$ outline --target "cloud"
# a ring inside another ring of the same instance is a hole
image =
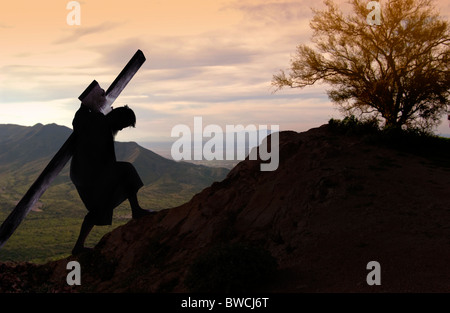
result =
[[[309,0],[283,1],[270,0],[272,1],[240,0],[229,6],[244,13],[244,19],[250,23],[264,24],[273,26],[278,25],[287,25],[291,23],[296,23],[303,19],[309,19],[311,15],[310,5],[313,3]]]
[[[157,69],[173,69],[216,66],[223,66],[241,64],[245,64],[251,61],[256,53],[244,48],[224,45],[215,45],[214,43],[204,44],[200,44],[193,49],[181,50],[174,47],[167,47],[158,51],[152,55],[152,68]],[[180,47],[183,47],[183,42],[180,40]]]
[[[0,29],[10,29],[14,28],[13,26],[2,23],[0,23]]]
[[[263,38],[264,42],[258,42],[251,33],[242,34],[236,28],[218,31],[206,32],[189,36],[169,36],[163,37],[151,36],[137,37],[108,44],[89,46],[90,51],[100,56],[93,62],[110,74],[109,78],[99,82],[103,84],[114,78],[137,49],[142,49],[148,59],[118,101],[120,103],[130,98],[130,104],[139,104],[144,111],[146,106],[161,112],[195,114],[208,111],[213,107],[219,115],[226,103],[246,102],[250,101],[259,102],[280,99],[293,101],[324,94],[322,90],[299,93],[280,93],[273,95],[270,89],[270,83],[273,73],[288,65],[290,51],[294,51],[297,37],[293,34],[281,38],[274,36]],[[132,98],[127,96],[143,96]]]
[[[234,39],[230,39],[230,33],[217,32],[209,33],[205,32],[197,35],[187,36],[174,36],[158,37],[152,36],[141,38],[131,38],[115,43],[91,46],[90,49],[103,56],[98,61],[105,66],[123,66],[125,60],[129,59],[137,49],[141,49],[147,57],[147,62],[143,67],[156,70],[161,69],[177,69],[229,65],[249,63],[260,52],[255,48],[250,47],[244,40]]]
[[[119,72],[137,49],[142,49],[147,58],[146,62],[139,71],[131,84],[123,92],[127,95],[146,95],[147,97],[137,101],[149,100],[158,102],[179,101],[198,103],[214,102],[215,99],[227,99],[222,93],[229,94],[230,88],[236,90],[244,88],[245,84],[261,82],[261,75],[253,70],[250,65],[263,53],[248,46],[243,42],[238,40],[234,41],[218,33],[195,36],[183,37],[168,37],[134,38],[107,45],[92,46],[90,50],[100,56],[95,61],[96,65],[105,69],[112,74],[105,75],[104,81],[97,80],[102,84],[113,79]],[[267,76],[269,81],[272,76]]]
[[[70,98],[76,99],[86,86],[89,81],[83,82],[83,78],[88,77],[90,72],[89,68],[66,67],[62,68],[60,67],[20,65],[9,65],[0,68],[0,72],[8,79],[5,79],[0,87],[1,101],[3,103],[47,101]]]
[[[83,37],[94,34],[97,35],[100,33],[106,32],[118,27],[121,23],[115,23],[108,21],[98,25],[89,27],[85,26],[81,27],[71,27],[69,31],[70,34],[63,37],[54,41],[53,43],[58,45],[63,44],[72,43],[77,41]]]

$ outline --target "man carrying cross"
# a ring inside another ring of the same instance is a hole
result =
[[[102,225],[111,224],[112,210],[126,199],[130,200],[134,219],[154,212],[141,209],[137,200],[137,192],[143,184],[132,164],[116,161],[113,141],[116,133],[126,127],[134,126],[136,119],[132,110],[127,107],[120,108],[111,111],[112,104],[146,60],[142,50],[137,51],[115,79],[106,92],[94,80],[79,98],[82,104],[74,119],[74,131],[54,156],[12,211],[0,226],[0,248],[4,246],[7,241],[41,196],[76,152],[72,164],[71,177],[78,190],[81,197],[89,211],[88,215],[82,225],[79,238],[72,252],[78,253],[83,251],[85,239],[95,225]]]
[[[114,109],[105,115],[101,112],[105,105],[106,101],[105,91],[99,86],[97,82],[93,81],[80,97],[81,105],[74,118],[73,125],[75,143],[70,170],[70,177],[88,211],[83,221],[78,239],[72,251],[74,255],[87,250],[84,246],[85,241],[94,225],[111,225],[112,221],[113,209],[128,198],[130,204],[133,218],[138,218],[156,212],[149,210],[145,210],[140,207],[136,194],[143,184],[136,170],[132,164],[127,162],[118,162],[115,155],[114,144],[114,137],[116,133],[126,127],[135,126],[136,120],[134,112],[127,106]]]

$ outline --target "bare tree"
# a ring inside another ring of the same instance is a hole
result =
[[[367,1],[357,0],[350,0],[352,12],[345,16],[333,1],[325,0],[325,10],[313,10],[314,16],[309,25],[314,31],[312,40],[315,48],[304,44],[299,45],[288,72],[281,71],[273,77],[272,84],[278,90],[284,87],[301,88],[321,81],[333,86],[327,93],[330,99],[337,104],[346,115],[381,117],[387,127],[400,127],[404,126],[429,130],[438,125],[449,104],[450,78],[450,28],[448,22],[437,13],[432,0],[385,0],[380,8],[380,25],[369,25],[367,18],[372,11]]]

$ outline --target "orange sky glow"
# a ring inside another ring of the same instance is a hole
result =
[[[68,10],[65,6],[71,1],[53,0],[28,1],[16,0],[2,3],[0,13],[0,123],[27,125],[55,123],[71,127],[73,116],[79,106],[78,96],[94,78],[106,89],[137,49],[141,49],[147,57],[147,61],[117,100],[115,106],[127,104],[135,111],[138,119],[136,128],[124,130],[116,139],[123,141],[149,142],[170,140],[171,128],[178,124],[192,125],[194,116],[202,116],[205,124],[279,125],[281,130],[303,131],[324,124],[331,118],[341,118],[340,114],[326,96],[326,86],[319,85],[299,90],[284,90],[274,93],[271,84],[272,75],[287,67],[297,45],[311,41],[309,22],[312,17],[311,7],[321,7],[322,1],[290,0],[142,0],[113,1],[87,0],[79,1],[81,24],[72,26],[67,23]],[[450,17],[450,4],[448,0],[440,0],[435,2],[442,16]],[[443,123],[437,132],[450,133],[448,123]]]

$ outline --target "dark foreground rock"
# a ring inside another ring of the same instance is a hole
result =
[[[0,265],[0,292],[166,292],[211,291],[311,292],[450,292],[450,169],[448,163],[378,143],[368,142],[367,137],[340,134],[327,125],[302,133],[280,132],[280,165],[274,172],[260,172],[260,161],[245,160],[237,165],[224,180],[205,189],[182,206],[161,211],[154,215],[131,221],[108,234],[98,243],[93,252],[41,265],[8,263]],[[77,260],[81,265],[82,285],[70,287],[66,284],[67,262]],[[371,269],[366,268],[369,261],[377,261],[381,266],[381,286],[369,286],[365,280]]]

